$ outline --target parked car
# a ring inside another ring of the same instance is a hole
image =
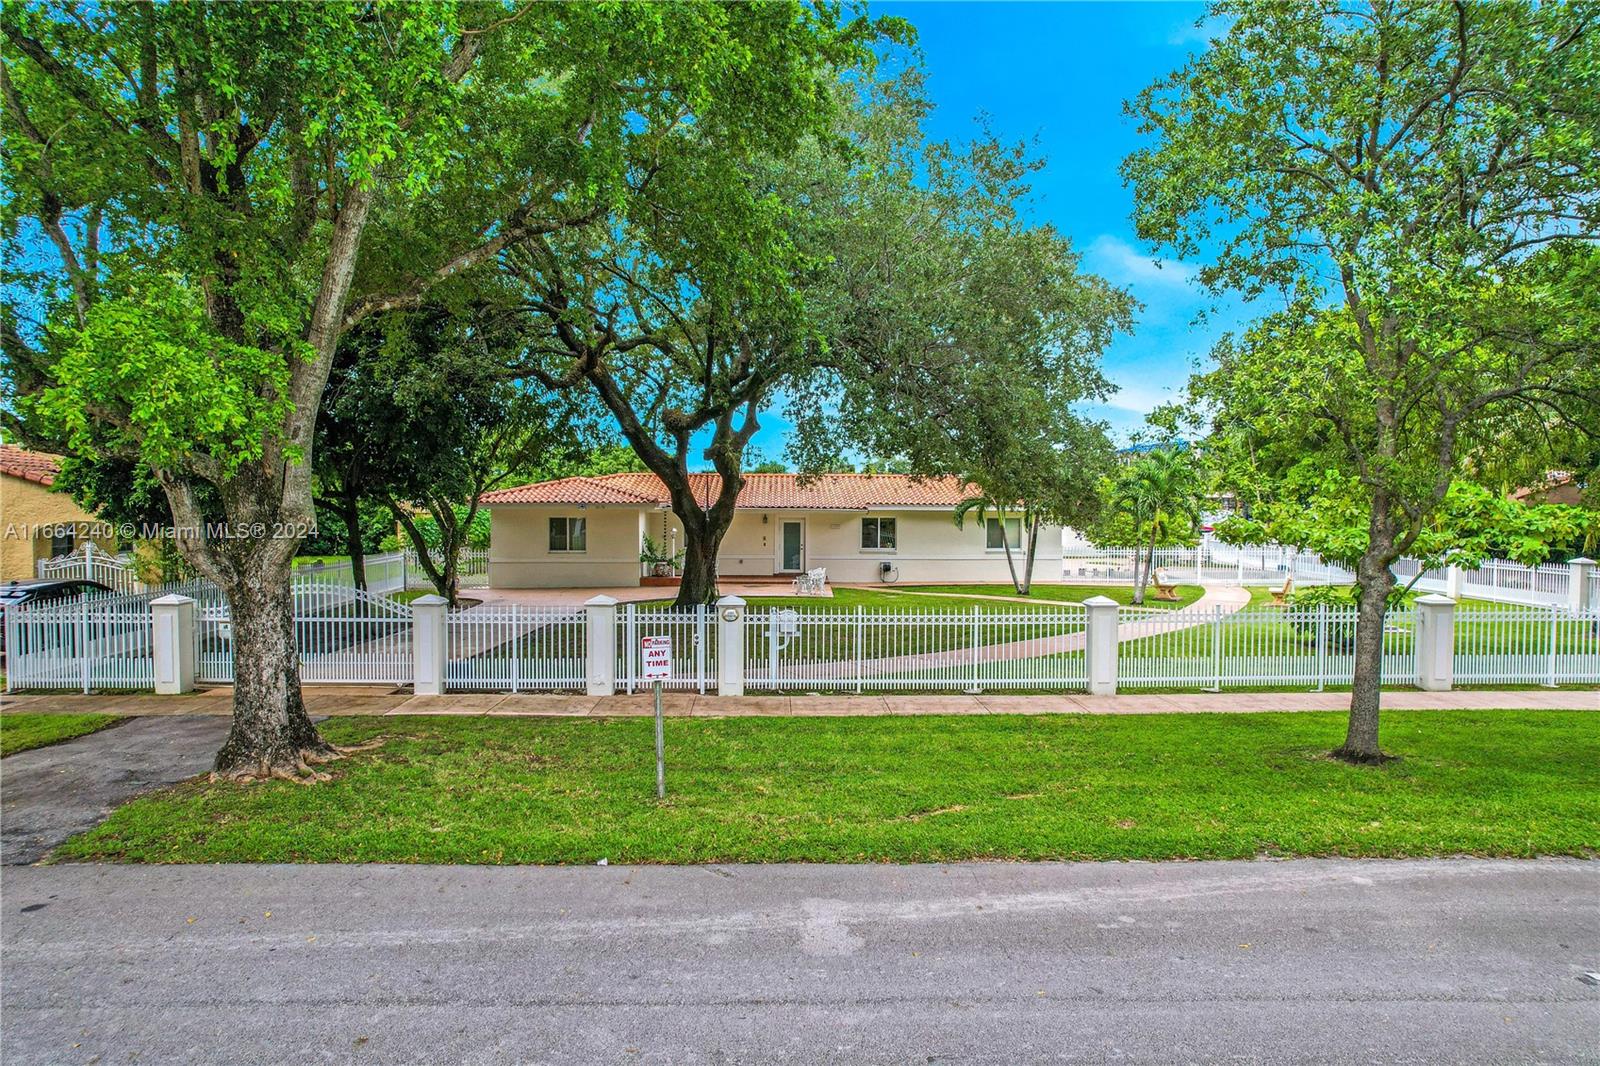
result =
[[[81,579],[56,580],[12,581],[0,586],[0,656],[5,652],[5,611],[10,607],[54,602],[80,596],[88,592],[110,592],[114,590],[99,582]]]

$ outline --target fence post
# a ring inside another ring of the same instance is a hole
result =
[[[82,693],[89,694],[91,686],[91,660],[89,644],[89,595],[83,594],[78,597],[80,609],[76,628],[77,636],[76,643],[81,679]]]
[[[1326,679],[1326,663],[1328,631],[1327,626],[1327,603],[1319,603],[1318,608],[1316,630],[1317,654],[1317,686],[1316,691],[1320,692],[1325,689]]]
[[[970,633],[971,653],[970,663],[971,669],[970,682],[968,687],[965,691],[969,694],[976,694],[982,691],[979,683],[981,638],[981,625],[980,606],[974,605],[972,615],[972,620]]]
[[[1115,695],[1117,691],[1118,667],[1118,647],[1117,636],[1119,605],[1108,597],[1094,596],[1085,601],[1086,621],[1085,639],[1086,673],[1089,695]]]
[[[1462,575],[1460,567],[1453,563],[1447,566],[1444,595],[1453,600],[1459,601]]]
[[[194,691],[196,676],[195,601],[190,597],[173,594],[151,600],[152,622],[152,645],[154,676],[154,691],[158,694],[180,694]]]
[[[1415,600],[1415,620],[1414,633],[1417,688],[1426,691],[1449,691],[1453,686],[1453,665],[1455,638],[1454,612],[1456,605],[1454,600],[1437,594],[1428,594]]]
[[[413,689],[415,695],[443,695],[445,690],[446,636],[446,616],[448,601],[440,595],[427,594],[412,601],[413,617],[413,648],[414,656]]]
[[[744,624],[746,601],[738,596],[726,595],[716,600],[718,643],[718,675],[717,694],[721,696],[743,696],[745,687]]]
[[[1546,687],[1556,688],[1557,658],[1557,651],[1561,609],[1555,605],[1551,605],[1549,609],[1549,632]]]
[[[617,600],[607,595],[598,595],[585,602],[587,643],[586,693],[591,696],[609,696],[615,693],[617,656],[616,639],[616,624]]]
[[[1569,560],[1569,611],[1575,615],[1587,613],[1595,578],[1595,560],[1584,557]]]
[[[858,604],[856,608],[855,637],[855,648],[856,678],[855,691],[858,696],[863,691],[864,657],[864,607]]]

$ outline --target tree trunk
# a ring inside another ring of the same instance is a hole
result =
[[[341,498],[341,516],[344,522],[346,531],[345,539],[347,554],[351,562],[353,580],[356,588],[364,591],[368,589],[364,565],[364,547],[359,512],[359,501],[352,496],[348,495]]]
[[[1024,592],[1022,584],[1019,580],[1006,526],[1006,518],[1002,510],[1000,520],[1002,535],[1002,540],[1009,571],[1014,590],[1020,594]]]
[[[1376,529],[1357,567],[1358,609],[1351,698],[1346,741],[1332,754],[1344,760],[1361,763],[1379,762],[1385,758],[1379,748],[1379,724],[1382,664],[1384,648],[1384,625],[1389,595],[1396,582],[1389,568],[1393,553],[1393,536],[1379,536]]]
[[[716,560],[726,528],[712,532],[710,523],[697,535],[691,531],[690,523],[684,522],[685,538],[684,561],[679,589],[673,606],[681,608],[713,603],[718,596]]]
[[[1026,556],[1023,583],[1019,591],[1024,595],[1030,595],[1036,557],[1037,541],[1040,525],[1039,520],[1035,519],[1030,526],[1028,548]]]
[[[322,739],[306,712],[301,693],[293,620],[294,606],[290,582],[290,566],[287,561],[267,572],[223,585],[230,606],[234,668],[233,722],[228,738],[215,758],[214,769],[218,775],[237,777],[312,776],[309,764],[335,757],[339,751]]]

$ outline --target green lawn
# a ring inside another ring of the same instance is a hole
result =
[[[1310,855],[1593,855],[1600,847],[1600,714],[1550,711],[1390,712],[1384,714],[1384,745],[1402,759],[1381,767],[1352,768],[1324,755],[1343,738],[1343,714],[676,719],[667,722],[667,800],[655,801],[650,719],[337,718],[322,726],[328,738],[345,743],[387,734],[385,745],[332,765],[333,781],[310,787],[281,782],[236,785],[193,781],[134,801],[57,853],[73,859],[154,862],[247,861],[529,863],[773,861],[938,861],[968,859],[1156,859]]]
[[[1124,605],[1132,604],[1133,590],[1131,585],[1098,586],[1065,584],[1034,584],[1028,599],[1061,603],[1079,604],[1091,597],[1104,596]],[[1017,597],[1016,589],[1008,584],[986,585],[911,585],[894,587],[912,593],[945,593],[953,595],[987,595]],[[1147,590],[1145,606],[1155,608],[1182,608],[1190,605],[1200,598],[1204,590],[1201,586],[1180,584],[1176,588],[1178,599],[1174,601],[1155,600],[1153,586]]]
[[[9,713],[0,716],[0,757],[56,743],[92,733],[105,728],[121,720],[118,716],[98,714],[47,714]]]

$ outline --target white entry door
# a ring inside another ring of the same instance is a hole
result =
[[[799,573],[805,569],[804,560],[804,522],[796,520],[787,520],[782,523],[781,552],[781,571],[786,572]]]

